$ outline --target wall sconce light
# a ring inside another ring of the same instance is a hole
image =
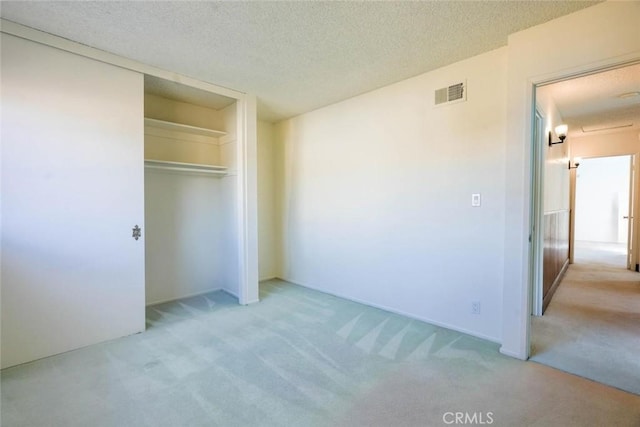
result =
[[[569,160],[568,167],[569,170],[573,169],[577,169],[579,167],[581,159],[580,157],[576,157],[573,162],[574,164],[574,166],[571,165],[571,160]]]
[[[563,124],[559,125],[555,128],[555,132],[558,137],[559,137],[560,141],[555,141],[557,142],[552,141],[552,133],[553,132],[549,131],[549,146],[551,147],[552,145],[559,144],[563,143],[567,136],[568,126]]]

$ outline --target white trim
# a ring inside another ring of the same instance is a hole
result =
[[[248,289],[247,300],[247,304],[259,301],[259,274],[258,223],[258,184],[257,171],[258,167],[257,138],[257,98],[252,95],[246,95],[245,113],[243,122],[245,127],[244,139],[245,149],[242,159],[245,163],[245,200],[246,210],[244,220],[247,245],[245,249],[245,267],[247,271]]]
[[[542,111],[536,103],[534,114],[534,123],[533,130],[535,136],[537,116],[540,118],[539,128],[541,132],[537,140],[533,139],[531,148],[532,154],[532,176],[531,183],[532,199],[530,217],[535,220],[530,222],[530,239],[529,243],[532,249],[530,253],[530,279],[533,283],[532,290],[532,310],[533,314],[538,316],[542,315],[543,307],[543,270],[544,248],[544,174],[545,155],[544,146],[544,132],[547,120]]]
[[[630,219],[627,234],[627,268],[632,271],[637,271],[638,259],[638,202],[639,187],[638,180],[640,176],[638,172],[639,169],[638,154],[632,154],[630,157],[630,165],[629,208],[628,215]]]
[[[525,144],[523,152],[524,181],[522,203],[523,212],[528,213],[532,199],[532,195],[530,187],[526,181],[531,180],[533,171],[530,166],[531,158],[531,146],[533,131],[533,119],[536,105],[533,94],[536,87],[577,77],[626,66],[640,62],[640,51],[629,54],[615,57],[531,77],[526,79],[526,94],[524,98],[524,128],[519,128]],[[527,360],[530,354],[531,346],[530,340],[531,330],[531,309],[532,283],[529,276],[529,270],[531,261],[529,244],[528,239],[522,238],[520,246],[522,255],[520,269],[520,277],[519,302],[518,307],[509,307],[503,306],[503,319],[513,317],[506,315],[508,311],[517,310],[521,333],[517,337],[517,342],[504,343],[499,352],[523,360]],[[525,214],[522,231],[528,234],[530,227],[530,215]],[[508,129],[508,135],[511,135],[512,129]],[[509,281],[509,276],[504,278]],[[505,344],[511,347],[507,348]]]
[[[236,147],[236,181],[237,185],[236,214],[239,220],[237,224],[238,252],[238,299],[240,304],[246,305],[249,299],[248,294],[249,285],[248,280],[249,273],[246,264],[248,256],[247,250],[248,242],[246,231],[246,190],[245,186],[246,166],[245,158],[246,134],[245,130],[246,124],[246,100],[242,99],[237,101],[236,110],[236,117],[240,119],[236,131],[238,139]]]
[[[614,58],[574,67],[568,70],[563,70],[532,77],[527,80],[527,116],[531,118],[526,123],[527,138],[530,144],[534,143],[533,138],[533,130],[536,106],[535,94],[538,87],[549,84],[626,66],[640,62],[640,58],[635,53],[618,58]],[[525,286],[521,307],[529,308],[520,312],[524,314],[520,319],[525,329],[520,341],[522,346],[515,352],[501,348],[501,353],[507,354],[512,353],[517,354],[517,358],[527,360],[531,353],[531,323],[532,307],[531,300],[534,285],[529,274],[531,266],[531,256],[529,242],[525,240],[523,247],[525,255],[523,266],[523,275],[528,278],[523,282]],[[526,185],[524,197],[525,212],[529,211],[533,198],[530,186]],[[531,163],[531,145],[524,151],[525,163]],[[531,224],[531,218],[527,216],[524,230],[530,230]],[[526,176],[531,182],[534,168],[530,167]]]
[[[8,34],[55,48],[116,66],[145,74],[150,75],[181,84],[236,99],[242,98],[244,94],[234,90],[209,83],[129,59],[98,49],[31,28],[0,18],[0,32]]]
[[[237,115],[241,118],[237,132],[238,137],[236,150],[237,156],[237,184],[238,191],[237,206],[238,222],[239,288],[239,303],[245,305],[258,301],[259,292],[258,275],[257,230],[257,191],[256,172],[256,97],[248,95],[237,101]],[[250,121],[251,116],[255,119]]]

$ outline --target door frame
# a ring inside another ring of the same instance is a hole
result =
[[[507,159],[518,160],[513,162],[507,161],[507,198],[505,256],[505,282],[503,294],[502,337],[501,353],[522,360],[527,360],[531,352],[531,324],[533,285],[531,278],[531,244],[529,240],[531,219],[531,205],[532,201],[531,184],[533,177],[531,158],[531,149],[535,112],[535,90],[538,86],[640,63],[640,49],[621,56],[596,60],[578,65],[561,67],[548,65],[541,65],[536,68],[539,74],[532,74],[533,65],[519,69],[515,75],[511,76],[508,86],[509,99],[507,103],[508,110],[513,112],[507,116],[507,141],[510,137],[516,139],[507,145]],[[511,233],[518,229],[520,233]]]
[[[544,157],[546,120],[540,108],[536,106],[534,114],[531,167],[532,174],[531,185],[531,198],[532,198],[530,215],[531,219],[530,226],[531,255],[530,266],[530,279],[532,283],[532,305],[531,310],[533,315],[538,316],[542,316],[543,306],[543,272],[544,250],[544,231],[543,226],[544,206]]]
[[[636,152],[624,150],[616,151],[609,151],[605,148],[588,156],[575,156],[584,159],[625,156],[629,156],[633,165],[633,171],[630,175],[629,198],[629,210],[637,210],[638,202],[640,202],[640,168],[637,160],[640,155],[640,151]],[[633,271],[637,271],[638,262],[640,261],[637,250],[630,254],[629,251],[629,244],[637,249],[639,243],[640,235],[638,231],[640,220],[635,212],[629,212],[629,228],[631,228],[628,233],[627,264],[627,269]],[[571,192],[570,199],[571,206],[570,221],[570,263],[574,263],[575,229],[575,218],[576,210],[575,206],[576,186],[577,185],[576,176],[577,169],[574,169],[570,181]],[[575,157],[572,154],[571,161]]]
[[[564,74],[560,72],[544,78],[528,80],[528,84],[531,91],[530,106],[529,135],[531,147],[530,156],[530,165],[528,176],[530,184],[527,196],[529,211],[526,231],[530,232],[526,260],[527,273],[526,290],[524,294],[527,298],[534,298],[536,291],[536,285],[532,271],[537,267],[533,242],[543,239],[543,230],[539,227],[533,232],[532,225],[535,221],[535,212],[536,196],[533,190],[535,181],[542,179],[536,172],[537,165],[533,156],[534,152],[536,132],[535,133],[537,107],[536,102],[536,91],[538,87],[550,84],[582,77],[640,63],[640,57],[636,56],[632,59],[604,65],[596,65],[580,67],[572,73]],[[500,351],[505,354],[525,360],[531,356],[531,317],[534,312],[534,301],[527,301],[525,306],[528,307],[524,321],[525,331],[522,342],[526,346],[516,353],[504,349],[504,343]],[[570,219],[570,254],[574,239],[572,231],[573,219]],[[575,194],[575,174],[571,174],[570,185]],[[574,217],[572,204],[570,218]],[[538,186],[543,185],[543,181],[538,181]]]
[[[627,269],[638,272],[639,268],[637,249],[637,215],[637,194],[638,190],[637,179],[637,173],[636,169],[637,165],[637,155],[635,154],[630,155],[629,176],[629,206],[627,214],[628,221],[627,240]]]

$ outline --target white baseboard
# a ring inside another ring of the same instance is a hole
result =
[[[442,322],[436,321],[426,317],[420,316],[390,307],[379,304],[373,303],[369,301],[351,297],[346,295],[327,291],[323,289],[295,282],[288,279],[279,279],[293,284],[310,289],[351,301],[368,306],[380,309],[389,312],[434,325],[459,332],[482,339],[499,344],[502,344],[500,339],[482,334]]]

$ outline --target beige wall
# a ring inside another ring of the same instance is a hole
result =
[[[276,208],[275,166],[275,155],[273,135],[273,125],[262,121],[258,121],[257,133],[258,177],[258,218],[259,260],[259,274],[260,280],[270,279],[278,276],[278,250],[279,246],[277,242],[278,235],[276,226],[277,222],[277,216],[279,212]]]
[[[233,121],[231,126],[225,123],[223,114],[220,111],[188,103],[168,99],[152,94],[145,94],[144,105],[145,117],[179,123],[193,126],[233,132]]]
[[[571,138],[569,141],[572,158],[579,157],[583,158],[613,156],[632,154],[640,153],[640,131],[636,130],[630,130],[630,131],[599,135],[576,137]]]

